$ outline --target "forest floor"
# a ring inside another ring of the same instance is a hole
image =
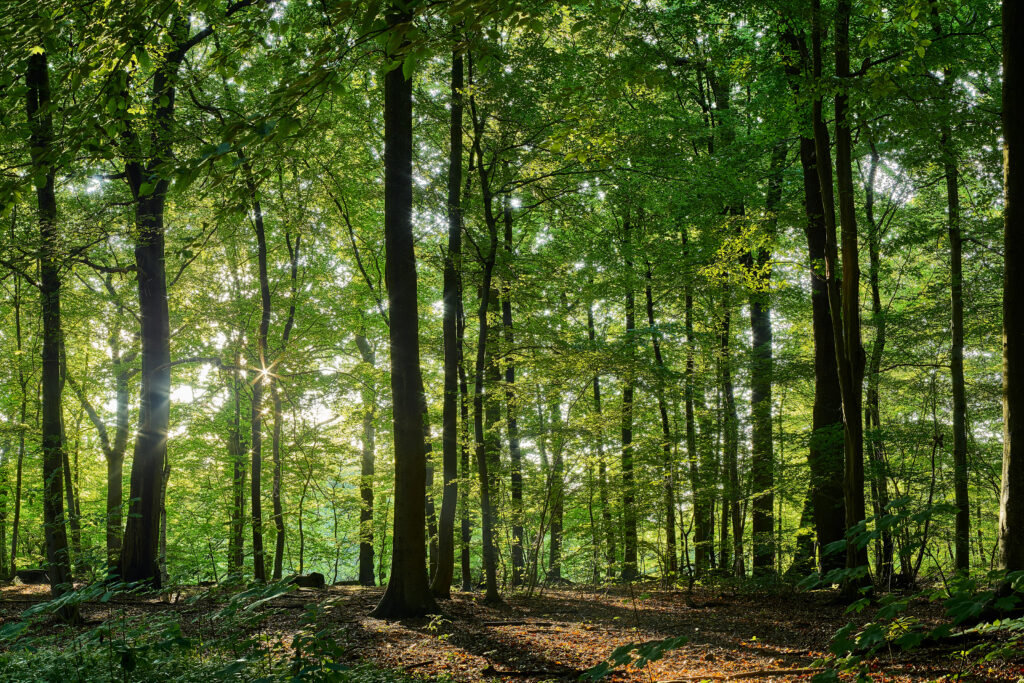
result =
[[[833,633],[849,621],[869,621],[872,609],[851,617],[833,594],[698,588],[691,591],[669,591],[652,586],[614,587],[606,590],[566,587],[509,595],[501,606],[484,606],[481,593],[453,593],[453,600],[442,603],[443,615],[391,623],[368,617],[383,589],[336,586],[324,590],[298,589],[263,605],[250,628],[286,640],[301,628],[301,618],[310,602],[325,608],[317,627],[331,629],[344,649],[346,662],[368,662],[423,678],[447,677],[462,682],[576,680],[581,672],[602,662],[618,646],[685,635],[689,642],[640,670],[616,670],[606,681],[654,683],[713,680],[810,680],[814,660],[826,653]],[[1024,653],[1014,660],[988,664],[957,657],[962,646],[928,646],[909,653],[894,650],[868,663],[874,681],[1024,681]],[[130,597],[82,605],[87,626],[118,615],[130,617],[175,612],[186,634],[211,629],[210,615],[224,604],[215,597],[187,601],[182,593],[155,598]],[[0,625],[16,617],[32,603],[47,599],[48,593],[43,586],[10,586],[0,589]],[[941,605],[913,600],[909,612],[929,624],[942,621]]]

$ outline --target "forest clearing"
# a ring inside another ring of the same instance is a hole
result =
[[[687,682],[691,680],[1024,680],[1024,1],[995,0],[0,0],[0,681],[363,683],[429,679]]]

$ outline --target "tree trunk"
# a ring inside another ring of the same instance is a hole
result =
[[[1024,270],[1013,265],[1024,262],[1024,171],[1021,151],[1024,147],[1024,42],[1009,28],[1024,25],[1024,4],[1011,0],[1002,0],[1003,45],[1003,105],[1002,109],[1004,140],[1004,255],[1005,261],[1003,303],[1004,331],[1003,372],[1004,384],[1003,403],[1004,425],[1004,442],[999,521],[999,565],[1005,571],[1024,571],[1024,416],[1024,279]]]
[[[694,573],[697,578],[703,576],[710,567],[714,541],[713,534],[713,515],[709,499],[709,491],[712,482],[708,480],[708,468],[702,463],[698,452],[695,413],[694,385],[695,381],[695,359],[694,354],[695,344],[693,324],[693,300],[691,285],[687,283],[685,291],[685,303],[684,320],[687,354],[685,370],[684,391],[686,443],[691,483],[694,526]]]
[[[475,452],[480,486],[483,558],[486,587],[485,602],[499,602],[496,573],[497,561],[494,543],[495,508],[491,500],[491,478],[489,465],[493,457],[490,452],[493,440],[488,438],[485,431],[484,398],[484,372],[488,362],[488,301],[491,294],[490,285],[493,262],[484,264],[483,284],[478,314],[479,339],[474,374],[473,411]]]
[[[957,508],[955,534],[955,566],[958,571],[965,572],[969,571],[970,545],[970,508],[968,490],[967,438],[966,417],[966,397],[964,373],[964,323],[962,257],[962,240],[960,226],[960,206],[958,174],[954,153],[952,149],[950,125],[946,118],[943,122],[940,144],[942,148],[944,172],[947,192],[948,233],[950,242],[951,310],[951,353],[950,364],[953,400],[953,448],[955,503]],[[951,85],[952,74],[947,68],[944,72],[944,81]]]
[[[261,314],[258,332],[258,352],[256,376],[252,384],[251,419],[251,520],[253,540],[253,572],[255,581],[266,581],[266,572],[263,541],[262,488],[262,418],[264,389],[269,380],[268,357],[268,338],[271,310],[271,298],[267,266],[267,247],[262,208],[247,162],[243,162],[247,175],[247,184],[254,215],[254,223],[257,245],[258,277],[260,293]]]
[[[637,550],[637,530],[636,485],[634,478],[633,413],[633,368],[626,369],[626,376],[623,380],[622,450],[623,500],[623,567],[621,578],[626,583],[636,581],[638,577]],[[626,345],[630,349],[629,356],[633,355],[633,332],[636,328],[635,317],[635,304],[632,281],[633,260],[627,255],[626,266],[626,277],[628,282],[626,292]],[[626,243],[629,244],[629,219],[627,216],[626,227]]]
[[[819,94],[812,102],[812,110],[817,168],[821,187],[823,211],[826,227],[825,274],[836,349],[837,367],[842,398],[844,433],[844,470],[843,485],[846,528],[852,528],[865,518],[863,460],[862,388],[864,371],[864,354],[861,342],[859,311],[859,264],[851,160],[852,137],[848,119],[848,95],[842,90],[835,96],[836,134],[836,186],[838,190],[839,223],[842,229],[842,290],[839,282],[837,232],[831,156],[827,129],[822,114],[822,100]],[[839,79],[849,78],[849,32],[850,0],[839,0],[836,12],[836,74]],[[819,83],[822,77],[822,37],[820,0],[812,0],[813,75]],[[846,569],[858,569],[867,565],[867,550],[852,543],[847,546]],[[851,594],[868,579],[866,574],[863,579],[845,581],[844,592]]]
[[[119,337],[121,330],[119,325],[111,332],[110,345],[115,375],[116,413],[115,436],[113,442],[105,452],[107,465],[106,518],[106,542],[108,569],[112,571],[116,569],[122,542],[123,466],[129,435],[130,387],[131,372],[127,365],[127,359],[121,354]]]
[[[78,496],[74,483],[74,474],[71,463],[69,450],[65,436],[64,448],[62,450],[62,459],[63,489],[67,510],[67,525],[71,531],[70,556],[69,565],[77,570],[81,570],[82,554],[82,539],[80,519],[80,508]]]
[[[808,450],[808,462],[811,473],[810,492],[820,567],[824,573],[843,565],[838,554],[826,555],[824,549],[830,544],[842,539],[845,533],[842,484],[842,404],[836,363],[834,333],[824,272],[824,262],[826,246],[826,229],[820,181],[816,166],[815,145],[813,138],[801,137],[800,144],[806,218],[805,230],[811,275],[812,326],[814,339],[814,371],[815,383],[812,413],[812,432]]]
[[[281,436],[283,425],[282,403],[278,387],[279,379],[271,373],[270,382],[273,409],[272,450],[273,473],[272,492],[273,519],[275,528],[275,548],[273,570],[273,577],[275,581],[282,579],[286,532],[284,522],[282,494],[283,473],[282,469]],[[290,259],[290,296],[289,311],[283,328],[281,342],[275,367],[285,352],[294,325],[298,287],[298,262],[301,243],[301,234],[297,235],[293,244],[287,229],[285,239]]]
[[[165,263],[164,211],[170,180],[159,176],[172,157],[172,134],[178,69],[184,57],[183,47],[172,51],[153,77],[151,114],[155,144],[148,162],[144,166],[137,139],[126,144],[126,174],[135,202],[136,243],[135,250],[139,302],[141,353],[141,383],[140,422],[136,440],[130,482],[129,506],[119,565],[120,579],[129,582],[145,581],[160,587],[160,574],[157,562],[163,470],[167,457],[171,381],[170,332]],[[172,20],[171,35],[182,42],[188,34],[188,20],[177,14]],[[127,123],[129,139],[137,137]]]
[[[752,434],[751,441],[751,482],[753,489],[752,514],[752,569],[755,576],[774,572],[775,557],[774,524],[774,463],[772,405],[772,383],[773,371],[772,340],[773,336],[770,305],[771,257],[770,245],[776,230],[778,206],[782,197],[782,175],[786,152],[785,144],[776,144],[771,159],[765,205],[767,217],[765,223],[765,241],[768,246],[758,246],[748,255],[756,286],[749,298],[752,341],[752,354],[750,372]]]
[[[480,485],[483,561],[486,587],[485,602],[496,603],[501,601],[497,587],[496,506],[492,499],[493,476],[490,471],[491,463],[497,460],[498,441],[491,428],[500,418],[500,413],[495,413],[496,403],[488,398],[486,416],[484,390],[485,370],[497,371],[495,356],[496,337],[490,332],[488,313],[492,304],[492,285],[498,238],[496,221],[493,210],[493,196],[490,190],[490,180],[495,164],[485,165],[481,145],[484,122],[478,119],[474,99],[471,95],[470,100],[474,132],[473,143],[481,186],[485,222],[489,241],[482,257],[482,278],[478,311],[478,340],[474,373],[473,410],[475,451]],[[500,374],[491,380],[495,386],[500,379]]]
[[[360,493],[361,502],[360,517],[359,581],[362,586],[374,586],[374,531],[373,527],[374,517],[374,497],[373,482],[375,475],[375,421],[376,417],[375,398],[371,391],[364,391],[362,398],[363,406],[361,454]],[[363,362],[373,368],[375,364],[375,355],[364,335],[357,333],[355,340]]]
[[[239,367],[240,356],[236,352],[234,368],[231,379],[231,391],[233,407],[231,422],[228,435],[228,453],[232,469],[232,506],[230,524],[228,550],[228,575],[233,580],[241,580],[244,558],[245,478],[246,480],[246,450],[242,442],[241,421],[241,405]]]
[[[511,555],[513,576],[511,585],[518,586],[523,584],[525,565],[524,549],[522,457],[518,430],[515,382],[515,365],[513,355],[514,339],[511,294],[511,267],[514,257],[514,250],[511,206],[506,204],[503,211],[504,223],[504,245],[509,273],[502,300],[502,315],[505,347],[506,425],[510,456],[510,481],[512,508],[512,534]]]
[[[73,589],[67,536],[65,528],[61,474],[66,457],[62,413],[62,387],[60,350],[62,341],[60,298],[60,277],[56,257],[59,252],[56,201],[54,189],[52,103],[50,97],[49,71],[46,53],[30,54],[26,75],[27,97],[27,116],[30,136],[29,147],[38,207],[38,223],[40,232],[39,277],[42,318],[42,369],[41,378],[42,400],[43,507],[46,560],[52,595],[56,598]],[[61,607],[59,614],[62,620],[72,622],[80,621],[77,605]]]
[[[27,393],[27,379],[24,374],[23,361],[23,346],[21,322],[21,276],[14,274],[14,287],[15,291],[13,305],[15,318],[18,379],[20,390],[20,403],[18,433],[18,450],[16,460],[14,493],[9,572],[9,576],[13,578],[17,569],[17,554],[19,538],[24,457],[26,453],[26,427],[28,398]]]
[[[608,491],[608,485],[607,464],[605,459],[603,419],[602,412],[600,379],[599,375],[595,373],[592,380],[594,413],[597,421],[598,479],[599,499],[601,507],[601,515],[605,541],[605,561],[606,575],[608,579],[615,579],[616,551],[616,537]],[[592,346],[596,343],[596,333],[592,307],[588,306],[587,312],[588,328],[588,338]]]
[[[8,502],[10,494],[7,466],[6,468],[6,462],[0,464],[0,579],[5,579],[8,577],[7,566],[7,543],[6,530],[8,519]],[[1,447],[5,456],[5,462],[9,448],[9,444],[5,443]]]
[[[722,326],[720,332],[720,359],[723,406],[723,471],[726,475],[725,496],[723,502],[723,539],[726,531],[724,522],[727,514],[732,531],[732,573],[739,578],[745,576],[745,564],[743,534],[743,518],[740,502],[740,487],[738,467],[739,423],[735,399],[732,371],[731,344],[731,297],[727,290],[723,296],[724,306]]]
[[[565,476],[564,469],[564,447],[565,439],[561,413],[560,388],[556,385],[555,390],[549,397],[550,424],[545,432],[551,436],[551,466],[548,482],[550,503],[549,564],[545,581],[556,584],[563,581],[562,568],[564,517]]]
[[[875,326],[875,337],[869,363],[865,416],[868,453],[871,465],[871,486],[876,520],[881,520],[889,505],[888,481],[884,445],[881,436],[879,380],[880,382],[881,362],[886,341],[886,320],[880,297],[880,254],[882,226],[877,224],[874,213],[874,186],[878,163],[878,154],[872,145],[871,163],[865,189],[865,215],[868,226],[869,268],[869,282],[872,299],[872,315]],[[893,573],[893,541],[891,529],[882,527],[876,546],[876,582],[881,585],[887,585]]]
[[[438,562],[431,586],[432,591],[438,599],[449,599],[454,573],[454,527],[458,497],[459,431],[458,409],[459,393],[458,303],[456,299],[461,298],[462,230],[461,198],[463,142],[463,58],[457,53],[453,53],[451,73],[450,144],[449,156],[447,209],[448,227],[448,246],[444,263],[443,286],[443,311],[444,389],[442,411],[442,455],[443,487],[438,536]]]
[[[469,444],[470,440],[469,389],[464,357],[465,315],[463,306],[462,287],[460,282],[457,304],[457,342],[459,381],[460,438],[460,475],[463,485],[460,490],[460,551],[461,587],[464,592],[471,591],[473,587],[471,567],[471,513],[469,501],[469,484],[472,474]]]
[[[670,425],[664,387],[666,369],[661,350],[660,332],[657,327],[655,316],[652,287],[652,273],[649,261],[647,265],[645,294],[647,319],[651,334],[656,370],[659,374],[656,391],[662,432],[662,460],[663,498],[666,538],[665,565],[665,578],[670,582],[674,581],[678,572],[676,534],[674,476],[675,458],[673,454],[674,439]]]
[[[389,330],[395,466],[395,501],[391,571],[386,591],[372,613],[377,619],[419,616],[436,610],[426,569],[424,500],[426,493],[426,456],[423,435],[423,402],[420,362],[416,265],[412,224],[412,82],[400,65],[387,72],[384,80],[385,200],[385,277],[388,294],[390,318]],[[406,29],[413,17],[393,7],[387,17],[391,31]],[[386,55],[389,62],[397,58],[393,55]]]

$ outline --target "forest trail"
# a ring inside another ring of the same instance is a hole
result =
[[[254,628],[287,638],[298,631],[304,608],[314,603],[324,610],[317,627],[335,632],[351,664],[367,661],[424,678],[449,677],[457,682],[576,680],[583,671],[600,663],[615,647],[685,635],[689,642],[640,670],[615,670],[606,680],[651,683],[715,680],[811,680],[814,660],[826,653],[833,632],[851,619],[830,593],[757,593],[701,588],[690,593],[636,585],[631,591],[618,586],[601,592],[588,588],[539,589],[534,595],[513,594],[500,606],[484,606],[481,593],[453,593],[453,600],[442,603],[443,615],[391,623],[367,616],[382,594],[382,589],[333,585],[325,590],[300,589],[269,602]],[[959,664],[953,647],[931,647],[908,653],[895,652],[870,661],[873,681],[1018,681],[1024,674],[1024,656],[1009,664]],[[176,611],[186,632],[201,633],[213,624],[209,617],[223,602],[214,598],[186,602],[183,594],[171,593],[167,599],[120,598],[109,603],[83,604],[82,615],[93,624],[122,612],[130,618],[157,611]],[[0,590],[0,623],[14,617],[33,603],[47,598],[45,589],[35,586],[10,587]],[[941,621],[940,606],[917,600],[909,611],[925,622]],[[871,619],[871,608],[852,619],[861,622]]]

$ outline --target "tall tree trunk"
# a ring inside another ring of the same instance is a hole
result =
[[[363,392],[362,401],[363,405],[362,426],[360,492],[361,503],[360,512],[360,520],[359,581],[362,586],[374,586],[374,561],[373,557],[374,529],[374,497],[373,482],[375,475],[375,424],[376,414],[374,393],[368,390]],[[355,341],[363,361],[372,369],[375,364],[375,353],[364,335],[356,334]]]
[[[595,372],[592,381],[593,406],[597,424],[598,478],[599,499],[601,507],[602,526],[605,540],[605,563],[606,575],[608,579],[614,579],[615,575],[616,555],[616,537],[608,491],[608,478],[604,447],[604,435],[601,396],[600,376]],[[588,306],[587,312],[588,330],[588,338],[592,346],[596,343],[596,333],[592,307]]]
[[[465,321],[465,314],[463,306],[463,292],[461,282],[457,303],[457,342],[459,379],[460,441],[460,477],[463,483],[460,492],[460,555],[461,587],[464,592],[472,591],[473,587],[471,567],[471,513],[469,499],[470,482],[472,474],[469,444],[470,440],[469,389],[464,357]]]
[[[625,279],[626,283],[625,304],[625,341],[628,359],[626,373],[623,378],[621,422],[621,462],[624,554],[621,578],[623,582],[632,582],[638,578],[638,547],[637,514],[635,506],[634,457],[633,432],[634,384],[632,364],[635,346],[633,338],[635,327],[635,300],[632,279],[633,270],[630,217],[627,212],[624,222],[623,248],[625,259]]]
[[[275,549],[273,565],[273,577],[275,581],[282,579],[286,532],[284,521],[282,494],[283,473],[282,469],[281,438],[283,423],[282,403],[278,386],[279,381],[275,374],[270,374],[269,378],[273,409],[272,448],[273,475],[272,490],[273,521],[275,528]],[[285,352],[294,325],[298,290],[298,262],[301,243],[301,234],[297,235],[293,244],[287,229],[285,239],[290,259],[290,297],[289,310],[282,333],[281,342],[275,368]]]
[[[881,369],[881,362],[886,341],[886,320],[880,297],[880,254],[882,226],[877,223],[874,211],[875,196],[874,187],[879,160],[877,152],[873,146],[868,178],[865,189],[865,215],[868,227],[869,267],[868,276],[872,300],[872,315],[875,327],[875,337],[869,362],[866,398],[865,421],[867,427],[868,455],[871,466],[871,484],[874,506],[873,512],[877,520],[881,519],[889,504],[888,479],[883,441],[881,437],[880,404],[879,386]],[[876,582],[882,585],[888,584],[893,572],[893,541],[891,528],[881,528],[876,547]]]
[[[960,208],[959,183],[956,154],[952,141],[951,112],[947,109],[941,113],[939,144],[947,195],[947,227],[950,244],[950,278],[951,334],[950,368],[952,392],[954,487],[956,508],[954,566],[957,571],[967,573],[970,563],[970,505],[968,488],[969,480],[967,457],[966,396],[963,365],[964,347],[962,250],[962,237],[960,227]],[[945,96],[942,106],[953,107],[955,102],[955,75],[949,67],[943,70],[942,84]],[[931,21],[936,38],[943,34],[938,1],[933,1],[931,8]]]
[[[805,233],[807,241],[811,280],[812,327],[814,339],[814,398],[812,410],[812,432],[808,449],[808,462],[811,475],[810,492],[820,567],[824,573],[842,566],[841,558],[835,554],[827,554],[823,551],[828,545],[842,539],[845,533],[842,481],[843,463],[842,406],[835,351],[835,340],[824,270],[826,243],[826,229],[820,180],[816,166],[815,141],[802,135],[800,145],[806,218]]]
[[[30,54],[26,75],[27,97],[27,116],[30,135],[29,146],[38,207],[38,222],[40,234],[39,273],[40,297],[42,313],[42,401],[43,507],[47,570],[53,596],[58,597],[73,588],[63,506],[62,479],[63,462],[66,458],[62,413],[62,387],[60,350],[62,342],[60,299],[60,276],[56,259],[60,249],[57,221],[57,207],[54,189],[52,103],[50,97],[49,69],[46,53]],[[60,608],[59,615],[63,620],[76,622],[80,619],[76,604]]]
[[[136,243],[135,250],[141,330],[141,383],[140,422],[135,445],[130,481],[129,506],[119,565],[120,579],[130,582],[146,581],[159,588],[161,581],[157,563],[163,471],[167,458],[171,380],[170,331],[165,263],[164,211],[170,182],[163,169],[171,162],[175,99],[178,70],[185,53],[188,30],[188,19],[179,14],[173,17],[171,33],[177,44],[153,76],[151,97],[154,147],[146,164],[142,158],[137,135],[127,123],[126,174],[135,202]]]
[[[65,435],[65,442],[62,451],[62,473],[64,482],[63,489],[67,512],[67,525],[71,531],[71,536],[69,562],[72,568],[80,571],[82,559],[82,537],[80,519],[80,509],[78,496],[74,483],[74,473],[72,467],[69,451]]]
[[[379,618],[393,618],[422,615],[436,610],[426,569],[424,500],[426,493],[426,457],[423,433],[423,384],[420,366],[417,285],[412,219],[412,81],[404,75],[404,68],[400,65],[387,72],[384,80],[385,200],[385,276],[388,294],[390,318],[389,330],[395,464],[395,502],[391,572],[386,590],[372,615]],[[392,31],[404,31],[412,19],[411,14],[398,10],[397,5],[389,11],[388,24]],[[393,62],[397,56],[389,54],[386,59]]]
[[[443,487],[438,536],[438,560],[431,586],[432,591],[438,599],[449,599],[454,573],[454,526],[458,499],[459,427],[458,411],[459,393],[458,303],[456,299],[461,298],[462,228],[461,195],[463,151],[463,60],[460,54],[453,52],[450,82],[450,137],[447,208],[448,228],[448,243],[444,263],[443,286],[443,311],[444,389],[442,411],[442,455]]]
[[[497,577],[497,564],[500,553],[497,546],[498,536],[499,508],[498,502],[502,497],[500,491],[500,438],[501,404],[498,393],[502,380],[501,370],[499,362],[499,347],[500,329],[490,324],[487,330],[483,407],[484,427],[484,451],[487,462],[489,505],[493,543],[493,555],[495,566],[495,577]],[[495,320],[499,318],[500,312],[499,296],[496,289],[492,289],[488,298],[488,320]]]
[[[720,359],[723,408],[723,471],[726,476],[725,489],[726,494],[723,500],[723,538],[725,538],[725,523],[727,513],[732,532],[732,573],[739,578],[745,576],[745,563],[743,535],[743,517],[740,502],[740,486],[738,468],[739,424],[736,406],[732,373],[731,340],[731,296],[727,290],[723,297],[724,310],[720,336]]]
[[[0,464],[0,578],[6,579],[8,577],[7,566],[7,542],[6,531],[8,519],[8,502],[10,494],[8,475],[8,470],[6,464],[7,457],[9,453],[9,444],[5,442],[1,447],[4,457],[4,462]]]
[[[950,366],[952,385],[953,413],[953,449],[955,504],[957,509],[955,527],[955,567],[959,572],[969,571],[970,551],[970,507],[968,489],[967,437],[966,416],[966,397],[964,373],[964,323],[962,257],[962,239],[960,225],[960,203],[957,164],[952,142],[949,115],[942,117],[940,143],[947,194],[947,216],[950,247],[951,349]],[[953,100],[953,74],[948,68],[943,71],[943,79],[949,99]]]
[[[751,481],[753,489],[752,514],[752,570],[755,575],[771,574],[775,564],[774,519],[774,461],[772,407],[772,383],[773,371],[772,340],[773,336],[770,305],[771,257],[770,245],[776,230],[778,206],[782,196],[782,175],[786,152],[785,144],[778,143],[772,153],[765,204],[766,214],[764,244],[753,249],[748,258],[757,285],[750,296],[750,321],[752,340],[752,355],[750,371],[752,435],[751,442]]]
[[[244,558],[245,482],[247,472],[246,463],[246,450],[242,440],[241,421],[241,404],[239,368],[240,355],[236,352],[234,367],[231,378],[231,391],[233,408],[228,436],[228,455],[231,461],[232,475],[232,503],[229,534],[228,553],[228,572],[230,579],[241,580]]]
[[[1004,257],[1005,261],[1003,302],[1004,334],[1003,366],[1004,390],[1003,398],[1004,442],[999,521],[999,562],[1002,569],[1009,571],[1024,571],[1024,417],[1024,281],[1024,270],[1013,265],[1024,262],[1024,167],[1022,163],[1024,145],[1024,42],[1009,28],[1024,25],[1024,4],[1011,0],[1002,0],[1003,44],[1003,104],[1002,108],[1004,148]]]
[[[522,457],[518,429],[515,381],[515,365],[513,355],[514,339],[511,294],[511,267],[514,257],[513,227],[511,206],[507,204],[503,209],[504,225],[504,248],[507,261],[508,277],[502,298],[502,315],[505,347],[506,425],[510,456],[510,490],[512,505],[512,534],[511,555],[513,576],[511,585],[519,587],[523,583],[525,564],[524,550]]]
[[[423,397],[422,414],[423,436],[425,444],[425,485],[424,514],[425,512],[428,557],[428,578],[432,579],[436,574],[438,555],[438,542],[437,517],[433,494],[434,480],[433,451],[429,426],[429,420],[425,389],[421,385],[420,392]]]
[[[666,370],[661,350],[660,332],[657,327],[654,308],[651,265],[647,262],[645,294],[647,319],[650,329],[656,369],[659,374],[656,391],[662,432],[662,456],[663,498],[666,538],[665,565],[665,577],[669,582],[674,581],[678,573],[676,533],[674,475],[675,459],[673,453],[674,440],[669,419],[664,389]]]
[[[835,97],[836,139],[836,182],[842,241],[842,290],[839,283],[836,207],[828,132],[822,114],[822,100],[819,94],[812,102],[812,111],[817,167],[820,181],[826,230],[825,274],[836,349],[837,366],[842,397],[844,433],[844,470],[843,485],[846,528],[851,528],[865,518],[863,456],[862,388],[864,371],[864,354],[861,342],[859,311],[859,263],[852,174],[852,137],[849,125],[848,94],[841,89]],[[849,79],[849,34],[850,0],[839,0],[836,11],[835,40],[836,75],[840,79]],[[812,35],[813,75],[819,83],[822,77],[822,38],[820,0],[812,0]],[[855,569],[867,566],[867,550],[852,543],[847,545],[846,568]],[[865,573],[863,579],[845,581],[844,591],[851,595],[859,585],[869,580]]]
[[[711,566],[710,560],[713,553],[713,516],[709,502],[709,490],[711,483],[708,479],[708,469],[698,453],[694,395],[695,375],[695,344],[693,322],[693,305],[692,286],[688,281],[684,293],[685,301],[684,321],[687,353],[684,382],[684,391],[686,444],[691,483],[694,526],[694,572],[697,579],[703,576]]]
[[[550,423],[545,433],[550,434],[551,458],[551,466],[548,483],[550,503],[549,564],[546,581],[550,583],[559,583],[563,581],[562,568],[564,517],[565,476],[564,469],[564,447],[565,439],[561,413],[560,390],[556,385],[554,392],[549,395],[549,405]]]
[[[119,336],[122,328],[118,325],[111,333],[110,345],[115,375],[116,410],[114,442],[105,451],[107,466],[106,514],[106,549],[108,570],[112,571],[116,570],[122,539],[123,468],[124,458],[130,432],[129,424],[131,371],[128,365],[128,359],[121,353]]]
[[[497,459],[497,440],[490,429],[485,429],[485,417],[490,428],[501,418],[490,410],[490,416],[485,416],[485,402],[489,407],[496,404],[489,398],[485,401],[485,370],[497,370],[494,356],[496,337],[490,332],[489,311],[491,307],[493,274],[498,240],[496,221],[493,210],[493,196],[490,190],[490,180],[495,164],[485,165],[481,146],[484,123],[477,115],[474,99],[471,95],[470,100],[474,131],[473,144],[478,161],[477,165],[481,186],[485,220],[489,241],[482,259],[482,275],[478,313],[478,339],[474,372],[473,409],[475,451],[480,485],[483,561],[486,587],[485,602],[492,603],[500,602],[497,585],[496,506],[492,499],[493,476],[490,471],[491,463]]]
[[[13,304],[15,320],[18,378],[20,394],[18,437],[18,450],[16,460],[14,494],[9,571],[9,576],[13,577],[17,569],[17,554],[19,541],[23,471],[24,460],[26,452],[26,427],[28,398],[27,391],[27,379],[24,373],[23,360],[23,344],[21,320],[22,285],[20,275],[14,274],[14,300]]]
[[[264,387],[269,382],[268,355],[268,338],[271,310],[271,298],[267,266],[267,247],[262,208],[247,162],[243,162],[247,175],[248,190],[252,204],[257,245],[258,277],[260,293],[261,316],[258,331],[258,362],[255,379],[252,384],[251,409],[251,521],[253,540],[253,572],[255,581],[266,581],[266,572],[263,542],[262,488],[262,420]]]

